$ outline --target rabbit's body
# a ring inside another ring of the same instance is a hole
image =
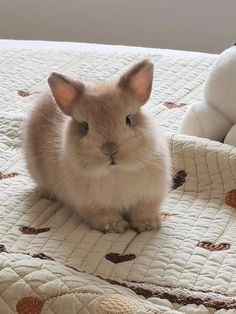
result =
[[[72,115],[65,115],[57,105],[58,101],[49,93],[43,94],[33,110],[27,124],[25,140],[25,149],[28,168],[33,178],[41,188],[78,211],[84,220],[96,229],[123,232],[130,225],[140,231],[160,227],[160,221],[158,211],[160,205],[168,191],[170,180],[170,164],[167,144],[163,136],[155,132],[148,117],[141,110],[137,110],[137,101],[113,85],[99,85],[95,87],[87,87],[87,95],[80,97],[78,106],[74,107]],[[127,119],[127,115],[132,115],[132,122]]]

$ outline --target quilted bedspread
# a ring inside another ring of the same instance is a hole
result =
[[[146,49],[77,44],[23,43],[0,41],[0,251],[0,314],[17,313],[105,313],[236,313],[236,149],[224,144],[194,137],[181,136],[176,132],[188,104],[200,100],[204,81],[217,56],[206,54],[175,52],[156,49]],[[138,233],[130,229],[123,234],[103,233],[91,229],[64,205],[41,197],[25,168],[22,147],[24,120],[38,95],[47,85],[46,79],[51,72],[55,71],[87,80],[103,80],[116,78],[133,64],[144,58],[150,58],[155,64],[153,91],[147,106],[168,137],[173,161],[173,187],[161,209],[163,223],[161,230]]]

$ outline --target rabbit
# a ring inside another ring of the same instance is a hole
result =
[[[110,232],[123,233],[130,227],[139,232],[147,230],[159,229],[161,225],[159,208],[169,190],[170,184],[170,170],[171,164],[167,140],[154,125],[143,107],[149,98],[151,93],[153,77],[153,64],[148,60],[143,60],[132,67],[116,81],[112,82],[88,83],[77,81],[61,74],[52,73],[48,79],[49,89],[40,95],[26,122],[24,145],[26,163],[29,173],[38,186],[63,203],[74,209],[84,221],[93,228],[103,232]]]

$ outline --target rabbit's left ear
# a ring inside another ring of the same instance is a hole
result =
[[[149,98],[151,93],[153,77],[153,71],[154,67],[152,63],[148,60],[143,60],[143,61],[135,65],[123,75],[120,79],[118,83],[119,87],[126,90],[130,92],[140,101],[142,106]]]

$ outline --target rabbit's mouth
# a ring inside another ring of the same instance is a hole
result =
[[[114,166],[114,165],[118,164],[117,163],[111,155],[110,161],[110,165]]]

